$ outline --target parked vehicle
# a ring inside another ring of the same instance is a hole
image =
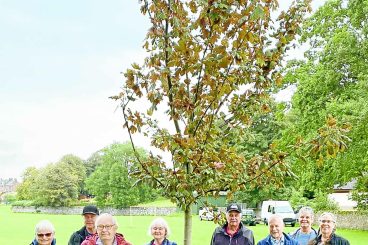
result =
[[[254,210],[250,209],[246,209],[242,210],[242,218],[241,222],[246,225],[252,226],[256,226],[256,216]]]
[[[285,225],[290,225],[294,227],[297,221],[296,216],[291,206],[289,201],[276,201],[271,200],[267,201],[263,201],[262,205],[261,214],[261,219],[267,226],[268,222],[268,219],[271,214],[276,214],[280,215],[283,219]]]
[[[200,207],[199,212],[199,216],[200,220],[204,220],[211,221],[214,219],[214,213],[212,209],[207,207]]]

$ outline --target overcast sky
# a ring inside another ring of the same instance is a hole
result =
[[[31,166],[41,167],[51,162],[56,162],[65,154],[74,154],[84,159],[88,158],[92,153],[114,142],[124,142],[128,140],[126,132],[122,127],[121,111],[115,111],[117,104],[107,98],[118,93],[123,81],[121,73],[132,63],[141,60],[144,55],[141,47],[148,27],[147,18],[140,14],[138,0],[112,0],[108,1],[86,0],[73,1],[69,0],[59,1],[31,0],[0,0],[0,84],[0,178],[20,177],[25,168]],[[320,6],[323,1],[313,0],[313,8]],[[285,8],[292,0],[284,0],[279,4]],[[139,142],[140,146],[145,146],[145,142]]]

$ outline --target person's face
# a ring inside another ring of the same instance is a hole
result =
[[[240,223],[241,219],[241,214],[239,212],[235,211],[231,211],[226,214],[226,218],[229,226],[236,227],[238,227]]]
[[[151,233],[154,239],[158,240],[162,240],[164,239],[166,235],[166,231],[165,227],[164,227],[160,225],[153,225],[151,229]]]
[[[313,218],[311,214],[308,212],[303,212],[299,215],[299,219],[300,227],[302,228],[309,229],[311,226],[313,222]]]
[[[117,227],[117,225],[113,224],[111,217],[104,217],[100,219],[98,224],[97,225],[97,231],[99,238],[103,241],[109,241],[114,239],[116,233]]]
[[[52,231],[45,229],[40,229],[36,234],[36,240],[38,241],[39,245],[51,245],[52,242],[54,238],[54,233]]]
[[[92,230],[94,230],[95,223],[97,216],[98,215],[92,214],[85,214],[83,215],[84,219],[84,223],[86,227],[89,231]]]
[[[329,215],[325,215],[321,217],[320,218],[319,223],[320,221],[320,229],[321,233],[327,236],[331,235],[335,226],[335,222],[334,222],[332,217]]]
[[[269,222],[269,229],[270,235],[274,238],[278,240],[281,239],[284,227],[284,224],[282,220],[278,219],[271,219]]]

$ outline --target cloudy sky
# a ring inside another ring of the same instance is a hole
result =
[[[108,1],[88,0],[71,1],[19,0],[0,0],[0,29],[2,33],[0,43],[0,178],[19,177],[27,166],[41,167],[51,162],[55,162],[66,154],[74,154],[84,159],[88,158],[92,153],[114,142],[124,142],[128,140],[127,135],[122,126],[121,112],[116,111],[117,104],[107,98],[119,92],[123,79],[121,74],[131,63],[142,60],[144,54],[141,48],[145,34],[149,26],[146,17],[140,14],[138,0],[112,0]],[[321,5],[321,1],[313,0],[313,8]],[[283,0],[281,5],[285,8],[291,0]],[[140,146],[145,146],[145,142],[140,142]]]

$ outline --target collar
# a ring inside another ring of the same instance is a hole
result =
[[[103,245],[103,243],[101,239],[99,237],[96,242],[96,245]],[[115,236],[113,243],[111,244],[116,245],[117,245],[117,241]]]
[[[230,232],[230,229],[229,231],[228,226],[226,226],[225,229],[226,233],[231,237],[232,237],[236,234],[237,234],[240,229],[240,226],[238,226],[238,227],[234,232]]]
[[[283,245],[284,243],[284,239],[285,241],[284,236],[283,234],[280,240],[277,240],[271,236],[270,235],[271,239],[271,244],[274,245]]]

